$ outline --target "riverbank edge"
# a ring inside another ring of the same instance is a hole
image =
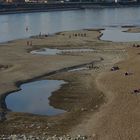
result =
[[[76,10],[80,10],[80,8],[64,8],[62,9],[46,9],[40,10],[42,9],[37,10],[39,9],[34,10],[30,10],[26,9],[22,10],[18,11],[20,10],[7,11],[9,10],[5,11],[0,11],[0,15],[14,14],[18,14],[29,13],[36,13],[47,12],[60,11],[67,11]]]
[[[6,9],[6,5],[5,4],[4,8],[5,9],[1,8],[0,13],[0,15],[9,14],[15,14],[30,13],[45,12],[62,11],[66,11],[86,9],[95,9],[99,8],[97,9],[110,8],[123,8],[136,7],[140,7],[140,3],[132,2],[125,2],[127,3],[122,2],[114,3],[115,2],[101,3],[78,3],[74,2],[76,3],[55,4],[51,4],[51,6],[48,4],[31,4],[33,3],[29,4],[11,4],[11,6],[17,7],[15,8],[10,8],[10,4]],[[1,7],[3,7],[2,4]],[[25,7],[28,6],[30,7]]]

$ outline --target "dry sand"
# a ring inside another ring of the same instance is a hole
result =
[[[47,77],[43,77],[41,78],[60,79],[70,82],[52,95],[54,96],[50,97],[50,103],[54,106],[69,111],[61,115],[51,117],[43,116],[39,116],[23,113],[15,113],[9,112],[6,121],[1,123],[0,128],[0,134],[13,133],[19,134],[25,133],[33,134],[33,130],[36,134],[40,135],[45,132],[52,135],[55,134],[61,135],[65,134],[76,135],[80,134],[90,136],[89,139],[106,140],[137,140],[140,136],[140,128],[139,109],[140,105],[139,100],[139,95],[131,94],[132,90],[139,87],[139,62],[140,56],[138,53],[140,48],[131,48],[132,43],[115,43],[98,40],[98,37],[102,34],[97,30],[83,30],[79,31],[73,31],[60,33],[54,36],[40,39],[35,38],[27,39],[33,41],[33,46],[26,46],[26,40],[17,40],[0,46],[0,64],[11,66],[6,69],[0,69],[0,75],[1,79],[0,84],[0,95],[17,89],[16,82],[21,81],[25,81],[52,71],[75,65],[86,63],[103,58],[103,60],[94,65],[99,69],[93,69],[76,72],[66,72]],[[47,56],[33,55],[29,53],[30,50],[39,49],[44,47],[65,49],[68,48],[93,48],[97,50],[95,52],[75,53],[65,55],[51,56]],[[120,70],[112,72],[109,69],[115,64],[119,66]],[[76,33],[77,34],[86,33],[86,37],[76,37],[72,35]],[[126,71],[132,72],[134,74],[127,76],[123,76]],[[33,127],[29,127],[35,122],[37,124]],[[38,125],[40,129],[37,129]]]

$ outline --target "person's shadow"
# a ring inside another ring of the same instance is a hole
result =
[[[6,114],[8,114],[4,111],[1,111],[0,114],[0,122],[2,122],[6,120]]]

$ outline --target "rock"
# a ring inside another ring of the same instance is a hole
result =
[[[11,135],[10,138],[12,140],[17,140],[17,136],[15,135]]]
[[[32,124],[29,126],[31,128],[35,126],[36,125]]]
[[[95,132],[94,134],[93,132],[92,137],[95,138],[96,136]]]
[[[98,107],[98,105],[96,105],[95,108],[96,110]]]
[[[81,108],[81,111],[87,111],[87,109],[85,108]]]
[[[0,135],[0,140],[2,137],[2,140],[85,140],[89,138],[86,136],[76,135],[78,136],[72,137],[69,135],[64,135],[60,137],[56,136],[58,135],[50,136],[45,135],[39,134],[38,133],[39,137],[32,135],[30,135],[26,136],[25,134],[21,135],[20,134],[18,135],[9,135],[11,136],[5,135]]]
[[[38,126],[37,129],[40,129],[42,127]]]
[[[39,140],[39,137],[36,137],[36,140]]]
[[[43,132],[43,135],[47,135],[47,133],[45,132]]]
[[[23,135],[23,140],[27,140],[27,139],[25,135]]]
[[[32,139],[34,137],[30,135],[29,138],[30,139]]]
[[[85,140],[89,137],[86,136],[83,136],[82,139]]]

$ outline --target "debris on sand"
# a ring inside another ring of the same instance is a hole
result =
[[[17,134],[19,135],[14,134],[12,135],[7,136],[9,135],[0,135],[0,139],[5,140],[88,140],[88,136],[84,136],[78,135],[74,137],[69,136],[71,135],[58,136],[54,135],[55,136],[48,136],[44,135],[42,136],[38,136],[28,135],[28,136],[23,134],[21,135]]]
[[[111,71],[115,71],[121,69],[117,66],[113,66],[111,69]]]

